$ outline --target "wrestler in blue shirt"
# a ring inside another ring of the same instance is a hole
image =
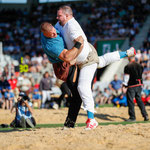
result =
[[[55,38],[49,38],[43,35],[42,31],[41,34],[41,41],[44,52],[46,53],[51,63],[55,63],[63,61],[62,60],[58,58],[61,53],[65,48],[64,40],[63,40],[62,36],[61,36],[59,31],[57,30],[56,29],[57,37]]]
[[[57,63],[62,61],[69,62],[69,63],[73,61],[75,64],[75,59],[79,54],[81,51],[83,47],[83,43],[84,41],[82,37],[80,36],[74,41],[75,43],[74,47],[72,49],[68,50],[64,47],[66,47],[62,36],[61,36],[60,32],[53,27],[50,23],[46,22],[42,24],[41,25],[41,43],[44,51],[48,57],[49,61],[52,63]]]

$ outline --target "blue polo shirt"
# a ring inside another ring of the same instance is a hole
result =
[[[113,80],[110,84],[111,84],[113,89],[117,90],[121,88],[122,86],[122,81],[120,80],[116,80],[118,81]]]
[[[65,44],[63,39],[58,30],[56,30],[57,34],[57,37],[55,38],[48,38],[44,36],[42,32],[41,33],[41,41],[42,47],[44,51],[48,57],[48,58],[51,63],[55,63],[63,61],[62,60],[58,58],[61,53],[65,48]]]
[[[38,94],[34,94],[32,95],[32,99],[39,100],[37,99],[41,99],[41,98],[40,94],[36,93]]]

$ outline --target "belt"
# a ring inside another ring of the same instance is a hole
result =
[[[141,79],[136,79],[139,83],[139,84],[128,86],[128,88],[136,87],[139,86],[143,86],[142,81],[141,83]]]
[[[141,86],[144,84],[138,84],[129,86],[127,87],[129,88]]]

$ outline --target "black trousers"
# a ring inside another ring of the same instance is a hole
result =
[[[61,85],[60,90],[61,88],[62,93],[60,97],[59,97],[57,101],[59,106],[60,107],[61,107],[61,103],[67,93],[68,97],[65,99],[67,100],[66,104],[68,104],[67,107],[69,104],[71,100],[71,96],[72,98],[71,93],[71,92],[66,82],[63,82]]]
[[[137,104],[141,111],[141,113],[143,117],[147,116],[147,114],[143,101],[141,99],[141,95],[142,87],[140,86],[136,86],[138,87],[132,87],[127,89],[127,94],[126,92],[127,96],[128,107],[128,111],[130,118],[130,119],[134,119],[137,117],[135,117],[134,102],[133,103],[134,96],[137,102]]]
[[[73,79],[75,70],[75,66],[71,66],[69,72],[68,79],[67,77],[67,82],[66,82],[72,94],[69,107],[68,114],[65,122],[64,125],[68,127],[74,127],[79,111],[81,106],[82,100],[78,92],[77,88],[79,73],[79,69],[77,72],[77,77],[75,82],[73,82]]]
[[[75,66],[71,66],[69,72],[68,78],[67,80],[67,84],[70,90],[71,90],[72,96],[70,102],[68,113],[66,120],[64,124],[65,126],[70,127],[74,127],[79,111],[81,106],[82,100],[78,92],[77,87],[78,83],[79,71],[80,73],[79,68],[77,72],[77,77],[75,83],[73,81],[74,74],[75,70]],[[95,74],[93,78],[93,81],[96,74],[96,71]],[[91,87],[92,87],[93,82],[92,80]]]

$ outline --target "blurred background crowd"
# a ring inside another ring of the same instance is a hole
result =
[[[6,9],[4,8],[0,10],[0,21],[0,41],[2,41],[3,47],[3,53],[6,57],[8,61],[2,60],[0,67],[0,98],[1,108],[6,109],[10,109],[17,98],[19,91],[24,91],[28,93],[35,106],[39,108],[53,108],[57,109],[61,106],[67,106],[69,101],[70,93],[62,81],[56,79],[52,66],[49,62],[47,57],[43,52],[40,40],[40,24],[45,21],[52,22],[54,25],[57,21],[56,18],[57,8],[61,5],[66,3],[46,3],[44,4],[32,5],[30,10],[24,9]],[[70,3],[74,13],[75,18],[78,20],[86,35],[90,43],[94,44],[99,40],[105,39],[126,38],[128,37],[131,45],[134,40],[134,37],[138,34],[148,15],[150,15],[150,2],[146,0],[125,0],[127,1],[119,0],[105,0],[101,1],[83,1]],[[103,90],[95,86],[93,90],[93,95],[97,106],[107,104],[112,104],[118,107],[123,106],[127,106],[125,91],[120,92],[122,85],[122,78],[118,79],[116,74],[113,81]],[[144,82],[150,80],[150,30],[149,30],[141,48],[137,50],[136,59],[138,63],[142,64],[144,68],[143,78]],[[145,105],[150,105],[150,85],[143,86],[142,99]],[[19,69],[15,62],[10,63],[10,58],[20,62],[21,56],[23,59],[22,65],[28,65],[28,72],[19,72]],[[42,85],[42,78],[49,78],[51,85],[45,89],[46,85]],[[44,95],[42,91],[49,91],[50,97],[43,98]],[[113,91],[114,91],[120,91],[115,96]],[[45,104],[48,99],[52,103]]]

